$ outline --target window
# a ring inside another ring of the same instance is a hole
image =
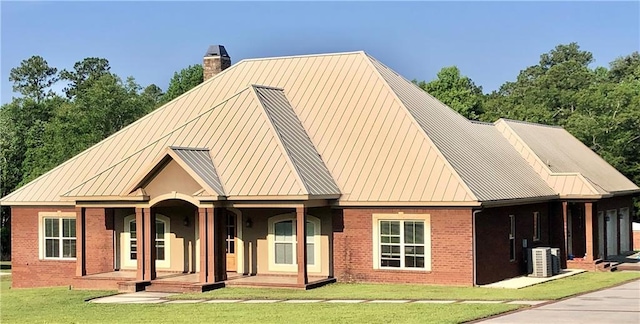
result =
[[[297,271],[296,226],[296,214],[288,214],[273,217],[269,219],[269,233],[268,237],[269,251],[269,269],[272,271]],[[320,220],[314,216],[307,215],[306,232],[306,246],[308,271],[313,272],[321,272],[319,256],[320,258]]]
[[[156,252],[156,266],[161,267],[169,267],[170,263],[169,250],[169,218],[163,215],[156,214],[155,230],[156,230],[155,240]],[[138,249],[138,235],[136,225],[136,219],[134,214],[129,216],[125,217],[124,228],[124,240],[122,252],[124,256],[123,260],[122,260],[125,267],[137,267]]]
[[[509,237],[510,257],[510,261],[515,261],[516,257],[516,250],[515,229],[516,231],[515,224],[515,216],[513,215],[509,215],[510,227]]]
[[[50,217],[43,217],[44,229],[44,258],[49,259],[76,259],[76,218]]]
[[[430,247],[430,215],[426,214],[415,214],[409,215],[401,212],[396,214],[376,214],[372,215],[373,230],[373,265],[374,269],[394,269],[417,270],[425,271],[431,269]]]
[[[538,212],[534,212],[533,215],[534,228],[533,241],[540,241],[541,239],[541,220],[540,213]]]
[[[424,232],[425,227],[423,221],[392,221],[382,220],[379,225],[380,231],[380,266],[383,268],[389,267],[396,268],[425,268],[425,237]]]

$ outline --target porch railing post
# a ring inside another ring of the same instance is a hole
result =
[[[206,241],[207,249],[207,283],[211,283],[216,282],[216,263],[215,265],[216,253],[215,244],[215,240],[216,222],[215,224],[216,217],[214,208],[206,208],[207,226]]]
[[[145,266],[145,244],[145,237],[144,232],[145,228],[144,224],[143,209],[141,208],[135,208],[136,220],[136,252],[137,270],[136,279],[139,281],[145,280],[146,275]]]
[[[206,212],[207,212],[205,208],[198,208],[199,236],[199,245],[200,249],[199,254],[199,278],[201,283],[207,283],[207,275],[208,271],[207,266],[207,259],[208,255],[207,250],[207,234]]]
[[[142,235],[138,235],[137,242],[144,241],[144,246],[143,248],[144,252],[143,256],[144,267],[144,271],[143,280],[148,281],[152,280],[155,274],[153,270],[154,266],[155,260],[152,259],[152,249],[155,249],[155,237],[152,237],[152,229],[155,225],[155,221],[153,221],[151,215],[150,208],[144,208],[142,211],[143,225],[144,231]]]
[[[297,246],[296,245],[297,253],[297,258],[298,272],[297,285],[301,287],[305,287],[308,282],[307,266],[306,231],[306,212],[305,207],[296,207],[296,222],[297,226],[296,230]]]
[[[86,238],[85,231],[85,208],[77,207],[76,210],[76,276],[80,277],[86,275],[85,243]]]
[[[593,202],[587,202],[584,204],[585,210],[585,241],[586,252],[584,257],[585,261],[594,261],[594,255],[593,222]]]
[[[568,232],[568,202],[563,200],[562,205],[563,226],[564,242],[564,249],[565,261],[566,259],[567,261],[569,252],[568,248],[570,243],[569,241]]]

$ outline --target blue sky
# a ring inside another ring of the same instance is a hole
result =
[[[581,47],[594,53],[597,65],[608,66],[609,61],[640,49],[640,2],[329,2],[22,2],[2,2],[1,7],[1,101],[6,104],[13,95],[8,78],[10,69],[32,55],[42,55],[51,65],[60,68],[71,68],[75,62],[90,56],[105,57],[111,62],[112,71],[122,77],[133,76],[143,86],[154,83],[165,90],[173,73],[191,64],[199,64],[209,44],[224,44],[234,62],[247,58],[360,50],[364,50],[409,79],[431,80],[442,67],[456,65],[487,92],[496,89],[507,80],[514,80],[520,70],[537,63],[540,54],[547,52],[560,43],[578,42]]]

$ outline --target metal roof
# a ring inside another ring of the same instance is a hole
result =
[[[286,97],[283,90],[264,86],[254,86],[254,89],[261,103],[290,158],[293,165],[297,170],[304,185],[309,194],[316,195],[325,195],[340,194],[340,191],[324,163]]]
[[[363,52],[344,53],[243,60],[3,198],[2,204],[63,204],[62,194],[69,196],[109,196],[121,194],[132,179],[159,158],[168,146],[207,148],[224,194],[229,197],[255,197],[311,195],[321,193],[340,193],[339,204],[398,205],[476,205],[479,201],[542,197],[557,194],[505,135],[502,127],[470,122]],[[562,179],[556,186],[572,187],[576,193],[591,190],[576,175],[557,177]],[[591,180],[606,187],[604,183],[590,176]]]
[[[557,195],[538,175],[500,134],[493,125],[471,122],[427,93],[376,60],[370,57],[375,66],[420,126],[480,201],[491,201],[551,196]]]
[[[225,196],[224,190],[212,161],[209,150],[204,148],[173,147],[169,148],[192,170],[205,182],[214,190],[216,195]]]
[[[546,167],[553,173],[560,173],[575,172],[581,174],[593,187],[599,194],[634,191],[639,191],[638,187],[598,155],[564,129],[559,127],[502,119],[515,133],[535,154]]]

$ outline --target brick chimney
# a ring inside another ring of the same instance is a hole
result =
[[[224,46],[220,45],[211,45],[208,49],[204,56],[203,61],[203,76],[205,81],[216,75],[231,66],[231,60]]]

